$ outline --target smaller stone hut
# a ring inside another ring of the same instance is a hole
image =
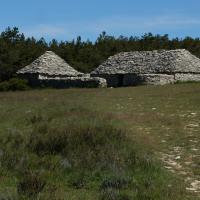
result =
[[[109,87],[132,86],[132,85],[147,84],[161,85],[173,83],[180,81],[182,82],[187,81],[200,81],[200,59],[193,55],[188,51],[184,49],[179,49],[177,50],[162,50],[146,51],[124,52],[120,53],[110,57],[96,69],[92,73],[91,71],[91,76],[96,77],[101,77],[106,79]]]
[[[74,87],[106,87],[106,80],[102,78],[95,77],[91,77],[80,72],[71,67],[68,63],[53,52],[51,51],[46,51],[45,53],[29,65],[23,68],[16,73],[22,78],[27,79],[30,85],[34,87],[46,86],[47,87],[65,88]]]

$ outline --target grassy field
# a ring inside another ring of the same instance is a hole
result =
[[[162,86],[143,86],[126,88],[53,90],[53,89],[16,92],[0,93],[0,162],[1,166],[0,175],[0,199],[64,199],[80,199],[121,200],[140,199],[145,200],[170,199],[200,199],[200,83],[191,83]]]

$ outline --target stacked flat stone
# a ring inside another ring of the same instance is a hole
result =
[[[61,88],[80,87],[106,87],[107,85],[106,80],[102,78],[96,77],[90,77],[90,75],[79,72],[70,66],[67,62],[51,51],[46,51],[45,53],[29,65],[18,71],[17,73],[20,77],[28,80],[30,85],[39,87],[42,86]]]
[[[77,77],[59,78],[55,78],[41,79],[39,80],[40,84],[41,85],[49,87],[62,88],[71,88],[75,87],[80,88],[103,88],[107,87],[107,82],[105,79],[98,77],[86,77],[82,76],[84,77]]]
[[[178,81],[200,81],[200,59],[193,55],[188,51],[184,49],[179,49],[177,50],[166,50],[144,51],[126,52],[120,53],[110,57],[96,69],[90,75],[94,76],[104,77],[108,79],[112,76],[119,74],[130,75],[137,75],[141,81],[154,84],[161,84],[172,83]]]
[[[17,74],[40,74],[50,76],[62,76],[75,77],[83,74],[77,71],[68,64],[68,63],[53,52],[51,51],[46,51],[45,53],[29,65],[18,71]]]
[[[92,72],[94,74],[114,74],[121,73],[119,74],[134,73],[162,73],[166,74],[177,73],[200,73],[200,59],[193,55],[188,51],[184,49],[180,49],[178,50],[171,50],[167,51],[163,50],[147,51],[125,52],[117,54],[108,58],[108,60],[103,63],[97,69]]]

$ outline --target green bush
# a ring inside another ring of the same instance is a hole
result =
[[[110,188],[119,189],[128,188],[128,186],[129,186],[131,182],[131,178],[127,177],[112,177],[104,179],[101,185],[101,189],[105,190],[106,189]]]
[[[9,89],[9,82],[7,81],[3,81],[5,82],[1,82],[0,85],[0,91],[8,91]]]
[[[17,186],[18,193],[23,196],[33,197],[34,196],[38,195],[44,188],[46,184],[46,182],[41,174],[38,172],[27,171],[26,173],[25,171]]]
[[[108,189],[101,191],[101,198],[99,199],[104,200],[120,200],[120,196],[119,191],[115,190],[111,188],[109,189]]]
[[[69,181],[69,185],[76,189],[81,189],[85,187],[87,183],[86,173],[85,175],[83,172],[80,172],[76,174],[72,174],[74,175],[70,177]]]
[[[29,89],[28,82],[25,80],[16,78],[12,78],[12,79],[0,83],[0,91],[20,91],[20,90],[22,91],[27,90]]]
[[[0,193],[0,200],[19,200],[19,196],[15,193],[10,191],[4,193]],[[21,198],[20,200],[22,200]]]
[[[52,126],[47,122],[38,124],[34,127],[30,137],[30,141],[28,145],[29,150],[36,154],[40,156],[51,155],[55,155],[59,154],[68,159],[69,163],[74,167],[81,167],[93,169],[104,169],[123,168],[129,165],[134,165],[135,159],[130,156],[133,155],[134,147],[134,143],[128,139],[126,135],[126,131],[114,128],[114,127],[108,124],[99,125],[87,124],[79,125],[72,123],[67,124],[63,127]]]

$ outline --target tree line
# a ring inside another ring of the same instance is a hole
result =
[[[80,36],[75,39],[71,41],[61,41],[59,42],[55,39],[47,43],[44,38],[38,40],[33,37],[25,37],[23,33],[21,33],[17,27],[12,28],[8,27],[6,30],[0,33],[0,82],[8,80],[14,77],[17,70],[29,64],[47,50],[53,51],[69,63],[71,66],[80,71],[86,73],[90,72],[110,56],[123,51],[139,51],[144,50],[167,49],[175,49],[184,48],[188,50],[195,55],[200,58],[200,38],[185,37],[184,39],[176,38],[170,39],[167,34],[163,35],[154,35],[151,33],[147,33],[140,37],[126,37],[122,36],[118,37],[111,36],[106,34],[106,32],[102,32],[98,37],[94,43],[89,40],[83,42]]]

